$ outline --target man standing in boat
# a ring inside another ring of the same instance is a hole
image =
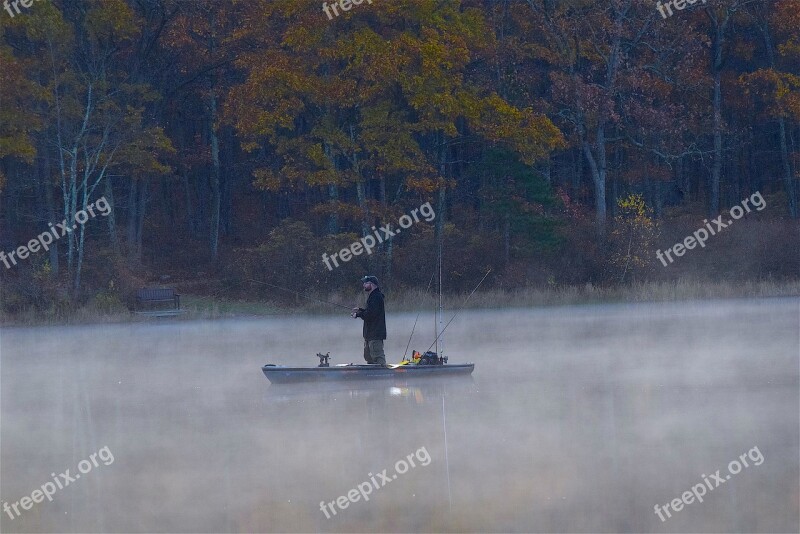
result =
[[[385,319],[384,296],[379,288],[378,279],[374,276],[365,276],[361,279],[364,291],[368,293],[366,308],[353,308],[352,318],[363,318],[364,358],[368,364],[386,365],[383,343],[386,338],[386,324]]]

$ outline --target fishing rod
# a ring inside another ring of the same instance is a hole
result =
[[[403,359],[404,361],[412,339],[417,322],[421,313],[421,309],[417,315],[408,341],[407,346],[404,352]],[[428,297],[427,296],[432,283],[435,276],[435,271],[430,280],[424,296]]]
[[[334,306],[346,309],[349,311],[352,311],[352,307],[347,306],[335,303],[329,301],[308,296],[296,291],[265,282],[259,281],[260,280],[249,279],[249,281],[262,284],[284,291],[291,293],[306,299],[314,301],[328,304]]]
[[[480,286],[492,270],[490,268],[487,272],[477,285],[472,291],[459,309],[441,331],[433,342],[429,347],[426,352],[428,352],[433,347],[449,325],[464,308],[464,307],[475,292]]]

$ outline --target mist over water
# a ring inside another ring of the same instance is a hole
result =
[[[331,351],[332,363],[362,362],[361,322],[347,317],[296,316],[260,319],[3,329],[0,333],[1,500],[13,503],[58,475],[107,445],[115,462],[99,466],[13,520],[2,513],[2,532],[272,532],[276,531],[389,532],[427,531],[600,532],[798,531],[800,424],[800,299],[775,299],[465,311],[447,328],[444,351],[452,363],[475,362],[472,378],[299,387],[270,385],[259,368],[265,363],[316,366],[315,353]],[[747,468],[662,523],[653,506],[669,502],[718,469],[726,474],[728,464],[757,446],[765,462]],[[431,463],[415,467],[329,518],[320,509],[379,472],[395,473],[395,464],[424,447]],[[401,359],[416,314],[393,314],[387,300],[387,361]],[[424,351],[434,339],[433,315],[422,315],[411,348]]]

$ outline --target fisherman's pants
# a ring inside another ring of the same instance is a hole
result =
[[[386,363],[383,345],[383,340],[364,340],[364,358],[368,364],[378,364],[385,365]]]

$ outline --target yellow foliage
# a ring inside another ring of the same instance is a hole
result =
[[[649,268],[653,262],[653,247],[659,234],[658,224],[654,221],[652,209],[647,206],[641,194],[631,194],[617,200],[618,212],[614,219],[614,228],[610,236],[611,251],[610,260],[610,267],[619,274],[621,283],[629,271],[635,274],[637,270],[643,270]]]

